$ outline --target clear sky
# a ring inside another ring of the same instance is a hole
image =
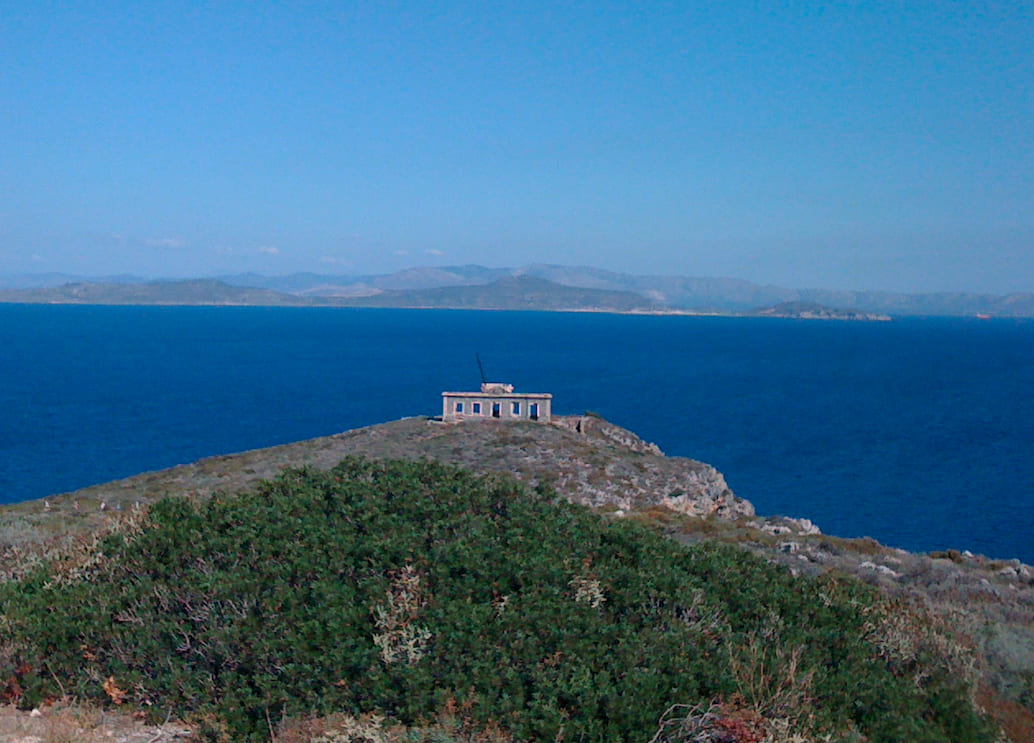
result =
[[[785,286],[905,290],[1034,291],[1034,7],[1028,2],[660,2],[365,2],[331,1],[159,2],[0,0],[0,274],[54,271],[92,275],[126,272],[152,277],[258,272],[378,273],[415,265],[563,263],[632,272],[736,277]]]

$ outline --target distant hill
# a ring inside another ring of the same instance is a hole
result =
[[[404,290],[391,289],[353,295],[342,292],[328,295],[284,292],[271,289],[235,286],[213,279],[166,281],[130,284],[96,283],[70,283],[55,287],[28,289],[0,290],[0,302],[121,305],[249,305],[272,306],[332,306],[555,311],[561,310],[622,312],[655,309],[657,305],[641,295],[631,292],[570,287],[528,276],[506,276],[488,284]]]
[[[80,303],[330,305],[397,307],[448,307],[478,309],[587,309],[711,312],[723,314],[756,314],[763,308],[795,303],[820,305],[832,312],[908,316],[963,316],[1034,317],[1034,293],[1024,292],[1002,295],[947,292],[914,294],[879,291],[853,291],[787,288],[728,278],[623,274],[590,267],[535,264],[517,268],[488,268],[483,266],[415,267],[385,275],[325,275],[306,273],[269,277],[253,273],[221,276],[216,279],[148,282],[125,275],[94,281],[54,274],[0,277],[0,302],[73,302]],[[585,294],[576,290],[602,292],[611,294]]]
[[[590,310],[622,312],[655,309],[659,305],[635,292],[565,286],[545,279],[524,275],[520,276],[506,276],[488,284],[444,287],[403,291],[389,290],[371,296],[341,299],[336,303],[354,306],[509,310]]]
[[[218,280],[234,286],[267,288],[282,292],[310,296],[328,297],[343,296],[349,297],[374,295],[386,291],[402,291],[488,284],[513,274],[511,269],[495,269],[472,265],[440,268],[430,267],[416,267],[384,275],[321,275],[310,273],[301,273],[280,277],[268,277],[253,273],[219,276]]]
[[[294,295],[276,292],[269,289],[234,287],[212,279],[191,280],[120,284],[112,283],[69,283],[54,287],[26,289],[0,290],[0,301],[8,302],[113,305],[305,305],[307,301]]]

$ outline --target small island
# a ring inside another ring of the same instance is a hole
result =
[[[816,303],[795,301],[781,303],[767,308],[759,309],[747,314],[751,316],[796,319],[819,320],[865,321],[888,321],[892,318],[887,314],[869,312],[853,309],[833,308]]]

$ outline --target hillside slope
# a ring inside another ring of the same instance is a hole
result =
[[[752,743],[815,739],[893,743],[983,743],[995,729],[968,699],[973,676],[964,655],[952,656],[950,635],[863,585],[829,576],[800,579],[741,550],[713,543],[682,546],[628,519],[602,517],[559,500],[550,488],[527,489],[508,476],[480,476],[442,463],[348,458],[330,470],[292,469],[239,495],[160,499],[148,512],[121,519],[103,539],[0,584],[0,675],[9,680],[3,696],[30,706],[64,695],[99,704],[136,704],[158,718],[182,714],[210,741],[277,741],[276,730],[343,713],[382,731],[381,719],[410,733],[340,734],[322,741],[644,741],[657,729],[654,741]],[[917,621],[902,632],[901,614]]]
[[[1029,566],[951,551],[932,555],[915,555],[865,539],[847,540],[821,533],[805,519],[754,516],[752,506],[732,493],[721,474],[706,464],[667,456],[632,433],[592,415],[558,418],[553,425],[489,421],[447,424],[424,418],[411,418],[277,447],[216,457],[44,499],[0,507],[0,579],[16,577],[46,554],[57,554],[106,529],[108,524],[165,496],[186,496],[203,501],[216,492],[241,493],[293,465],[328,470],[346,456],[447,462],[489,475],[511,473],[528,485],[548,484],[569,501],[591,506],[604,513],[647,522],[680,542],[718,540],[743,546],[771,561],[783,563],[794,575],[850,574],[892,596],[939,616],[952,627],[965,633],[978,652],[983,704],[1014,726],[1013,741],[1028,740],[1034,725],[1034,572]]]

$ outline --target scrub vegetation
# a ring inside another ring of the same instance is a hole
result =
[[[836,574],[794,578],[790,571],[738,548],[707,541],[683,546],[647,527],[563,502],[544,485],[530,490],[506,475],[479,476],[441,463],[347,459],[331,470],[293,469],[244,493],[203,499],[167,498],[117,520],[104,536],[79,542],[0,583],[0,670],[7,697],[25,707],[60,698],[145,710],[158,720],[170,714],[192,721],[207,740],[519,740],[788,742],[793,741],[988,741],[996,731],[973,707],[972,656],[937,624],[924,621],[870,586]]]

